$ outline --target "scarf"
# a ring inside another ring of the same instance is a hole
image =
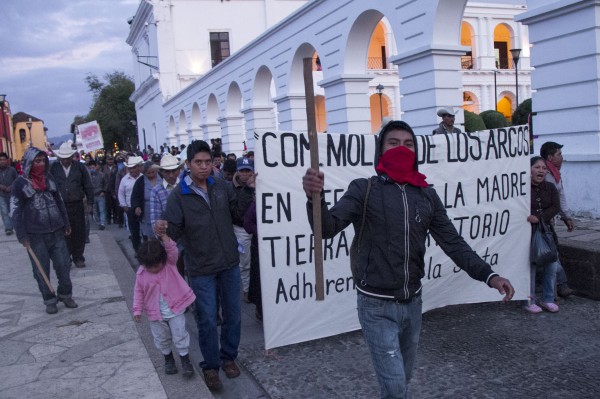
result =
[[[376,168],[377,172],[386,175],[394,181],[401,184],[407,183],[417,187],[427,187],[426,176],[418,172],[414,167],[416,154],[405,146],[399,146],[388,150],[381,156],[379,163]]]
[[[557,184],[560,182],[561,176],[560,172],[553,163],[547,160],[545,161],[548,171],[551,173],[555,180]]]
[[[43,191],[46,189],[45,172],[45,163],[39,164],[34,163],[31,167],[29,176],[31,180],[32,186],[35,190]]]

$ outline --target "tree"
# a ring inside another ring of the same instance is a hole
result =
[[[481,116],[472,112],[466,110],[464,111],[465,127],[465,132],[473,132],[485,130],[486,126]]]
[[[532,100],[531,98],[524,101],[519,105],[515,111],[512,116],[512,125],[523,125],[529,123],[529,116],[532,111]]]
[[[96,75],[90,74],[85,78],[90,90],[93,94],[94,103],[85,119],[88,121],[96,120],[100,126],[104,141],[104,146],[108,149],[112,147],[115,141],[120,148],[131,149],[135,149],[137,145],[137,133],[136,126],[131,123],[132,120],[136,120],[136,113],[134,103],[128,100],[135,88],[133,81],[123,72],[115,71],[104,76],[104,82],[100,81]]]
[[[489,110],[481,112],[480,115],[483,120],[487,129],[493,129],[497,128],[506,127],[510,125],[509,121],[505,118],[503,114],[494,110]]]

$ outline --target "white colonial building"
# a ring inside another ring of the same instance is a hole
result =
[[[509,117],[518,102],[533,96],[535,134],[542,135],[541,141],[551,140],[566,144],[565,182],[570,193],[582,192],[584,197],[570,199],[572,209],[600,217],[600,185],[587,175],[591,171],[600,176],[600,99],[599,84],[600,44],[596,37],[600,19],[598,0],[505,0],[470,2],[466,0],[255,0],[142,0],[131,25],[127,42],[132,48],[136,89],[131,98],[136,104],[140,142],[154,146],[185,144],[194,139],[222,138],[224,151],[240,153],[244,144],[253,149],[253,133],[256,129],[303,130],[307,128],[302,59],[313,58],[317,127],[320,132],[360,133],[377,131],[384,116],[407,120],[418,134],[429,134],[439,122],[436,109],[451,106],[479,112],[495,108]],[[521,48],[517,76],[510,49]],[[457,123],[463,123],[463,114],[457,114]]]
[[[132,47],[136,88],[132,98],[136,105],[141,143],[157,146],[164,142],[170,145],[185,144],[195,138],[205,139],[222,137],[225,151],[240,151],[245,140],[251,148],[253,128],[305,130],[304,90],[300,65],[303,57],[313,57],[317,130],[341,132],[347,113],[361,120],[350,124],[355,131],[370,132],[379,129],[382,117],[403,118],[401,99],[405,94],[397,68],[401,63],[396,37],[404,24],[415,25],[415,44],[421,41],[420,23],[432,18],[440,28],[440,42],[461,41],[450,50],[445,43],[442,53],[451,50],[462,84],[451,89],[454,99],[426,104],[431,117],[427,118],[425,134],[436,122],[435,106],[461,106],[475,112],[496,108],[509,117],[514,109],[516,80],[509,49],[522,48],[519,91],[521,101],[530,97],[527,32],[513,19],[525,6],[482,2],[468,3],[460,26],[452,19],[443,17],[447,5],[435,13],[430,11],[436,2],[420,0],[411,7],[402,6],[403,2],[385,1],[360,2],[284,0],[242,1],[210,1],[156,0],[142,2],[132,22],[127,41]],[[450,1],[453,7],[462,13],[463,2]],[[335,76],[342,71],[351,71],[351,76]],[[250,65],[250,71],[239,71]],[[452,30],[456,37],[447,36]]]

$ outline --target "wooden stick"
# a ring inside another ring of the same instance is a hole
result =
[[[304,58],[303,63],[307,121],[311,163],[311,168],[317,171],[319,170],[318,140],[316,127],[312,64],[312,58]],[[321,212],[321,193],[312,193],[313,215],[314,256],[315,264],[315,282],[316,300],[320,301],[324,300],[324,285],[323,262],[322,237]]]
[[[55,294],[55,291],[52,285],[43,269],[39,260],[31,248],[30,245],[27,245],[27,251],[34,261],[34,263],[36,266],[43,279],[51,292],[51,293]]]

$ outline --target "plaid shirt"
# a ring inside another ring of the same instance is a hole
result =
[[[163,178],[163,181],[152,189],[150,197],[150,222],[152,227],[156,221],[161,219],[166,208],[167,199],[170,193],[170,191],[166,189],[167,182]],[[178,181],[173,187],[173,188],[177,186]]]

